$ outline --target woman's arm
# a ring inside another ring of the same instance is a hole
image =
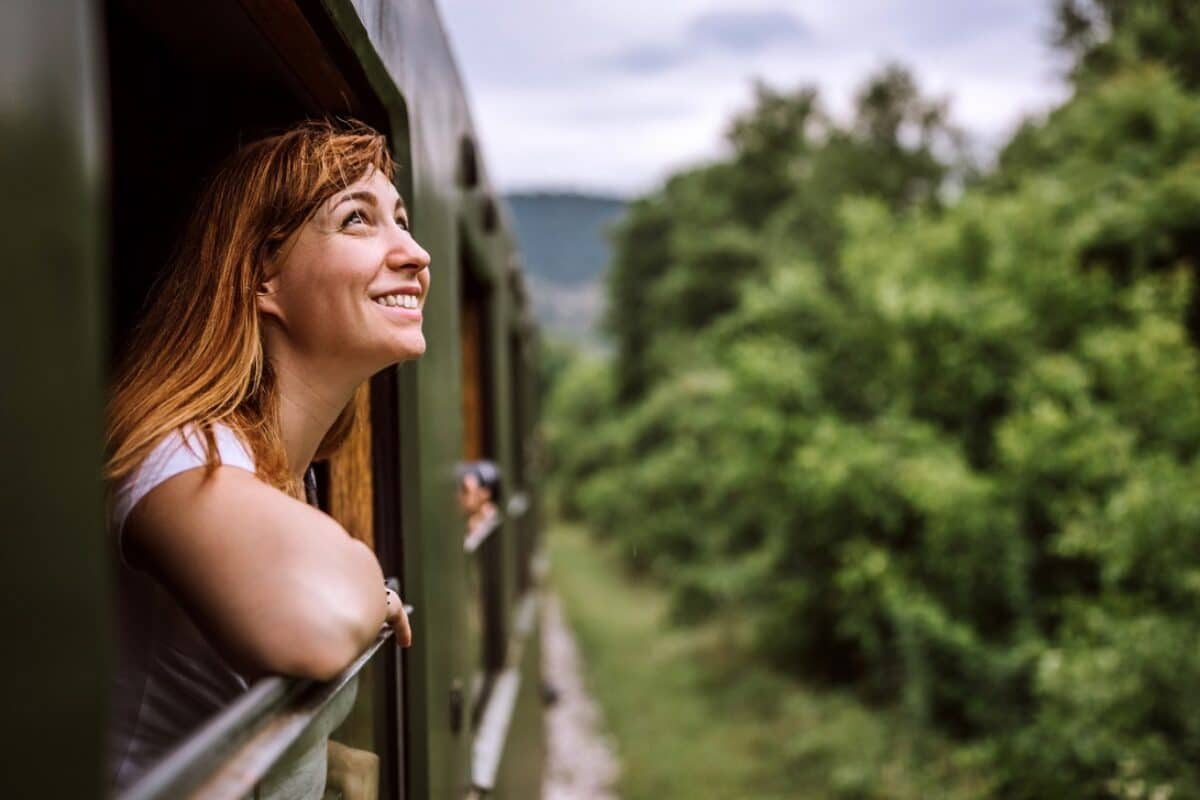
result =
[[[202,467],[181,473],[156,486],[135,507],[126,521],[124,539],[127,556],[161,580],[236,668],[254,674],[275,673],[327,681],[343,669],[375,638],[387,615],[383,578],[377,559],[367,546],[352,538],[329,516],[267,485],[245,470],[220,466],[208,476]]]

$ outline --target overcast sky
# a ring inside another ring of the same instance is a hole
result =
[[[1050,0],[796,0],[770,3],[702,0],[437,0],[463,75],[490,174],[501,189],[570,188],[625,194],[648,190],[674,169],[719,156],[728,119],[750,105],[755,77],[781,89],[816,83],[832,112],[846,113],[855,89],[868,74],[892,60],[909,65],[925,93],[951,98],[952,117],[984,148],[994,148],[1026,113],[1043,111],[1065,97],[1061,61],[1047,43],[1051,23]]]

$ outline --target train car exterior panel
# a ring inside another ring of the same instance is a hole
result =
[[[103,108],[98,101],[101,60],[93,6],[83,0],[50,3],[17,0],[0,5],[0,210],[8,231],[0,239],[0,404],[5,456],[0,472],[0,497],[6,516],[0,562],[6,597],[0,616],[5,632],[3,769],[0,773],[0,795],[7,797],[96,797],[106,763],[103,734],[107,708],[107,678],[113,659],[103,523],[104,503],[99,474],[103,436],[104,374],[104,295],[100,269],[104,212]]]

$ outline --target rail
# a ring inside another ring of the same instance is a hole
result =
[[[370,647],[340,674],[328,683],[272,676],[256,682],[249,690],[183,742],[119,796],[117,800],[163,800],[181,798],[211,800],[248,797],[288,751],[313,725],[321,714],[338,700],[394,633],[390,628],[382,631]]]

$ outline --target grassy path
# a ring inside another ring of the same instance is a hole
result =
[[[705,800],[807,798],[972,798],[986,795],[985,775],[969,765],[969,756],[926,739],[916,744],[909,725],[898,715],[869,709],[844,694],[811,690],[770,673],[740,657],[731,645],[736,632],[717,624],[685,629],[673,628],[666,622],[667,597],[652,585],[627,579],[612,553],[576,528],[559,525],[549,532],[554,582],[585,659],[589,686],[603,709],[618,746],[622,774],[619,786],[623,800]]]

